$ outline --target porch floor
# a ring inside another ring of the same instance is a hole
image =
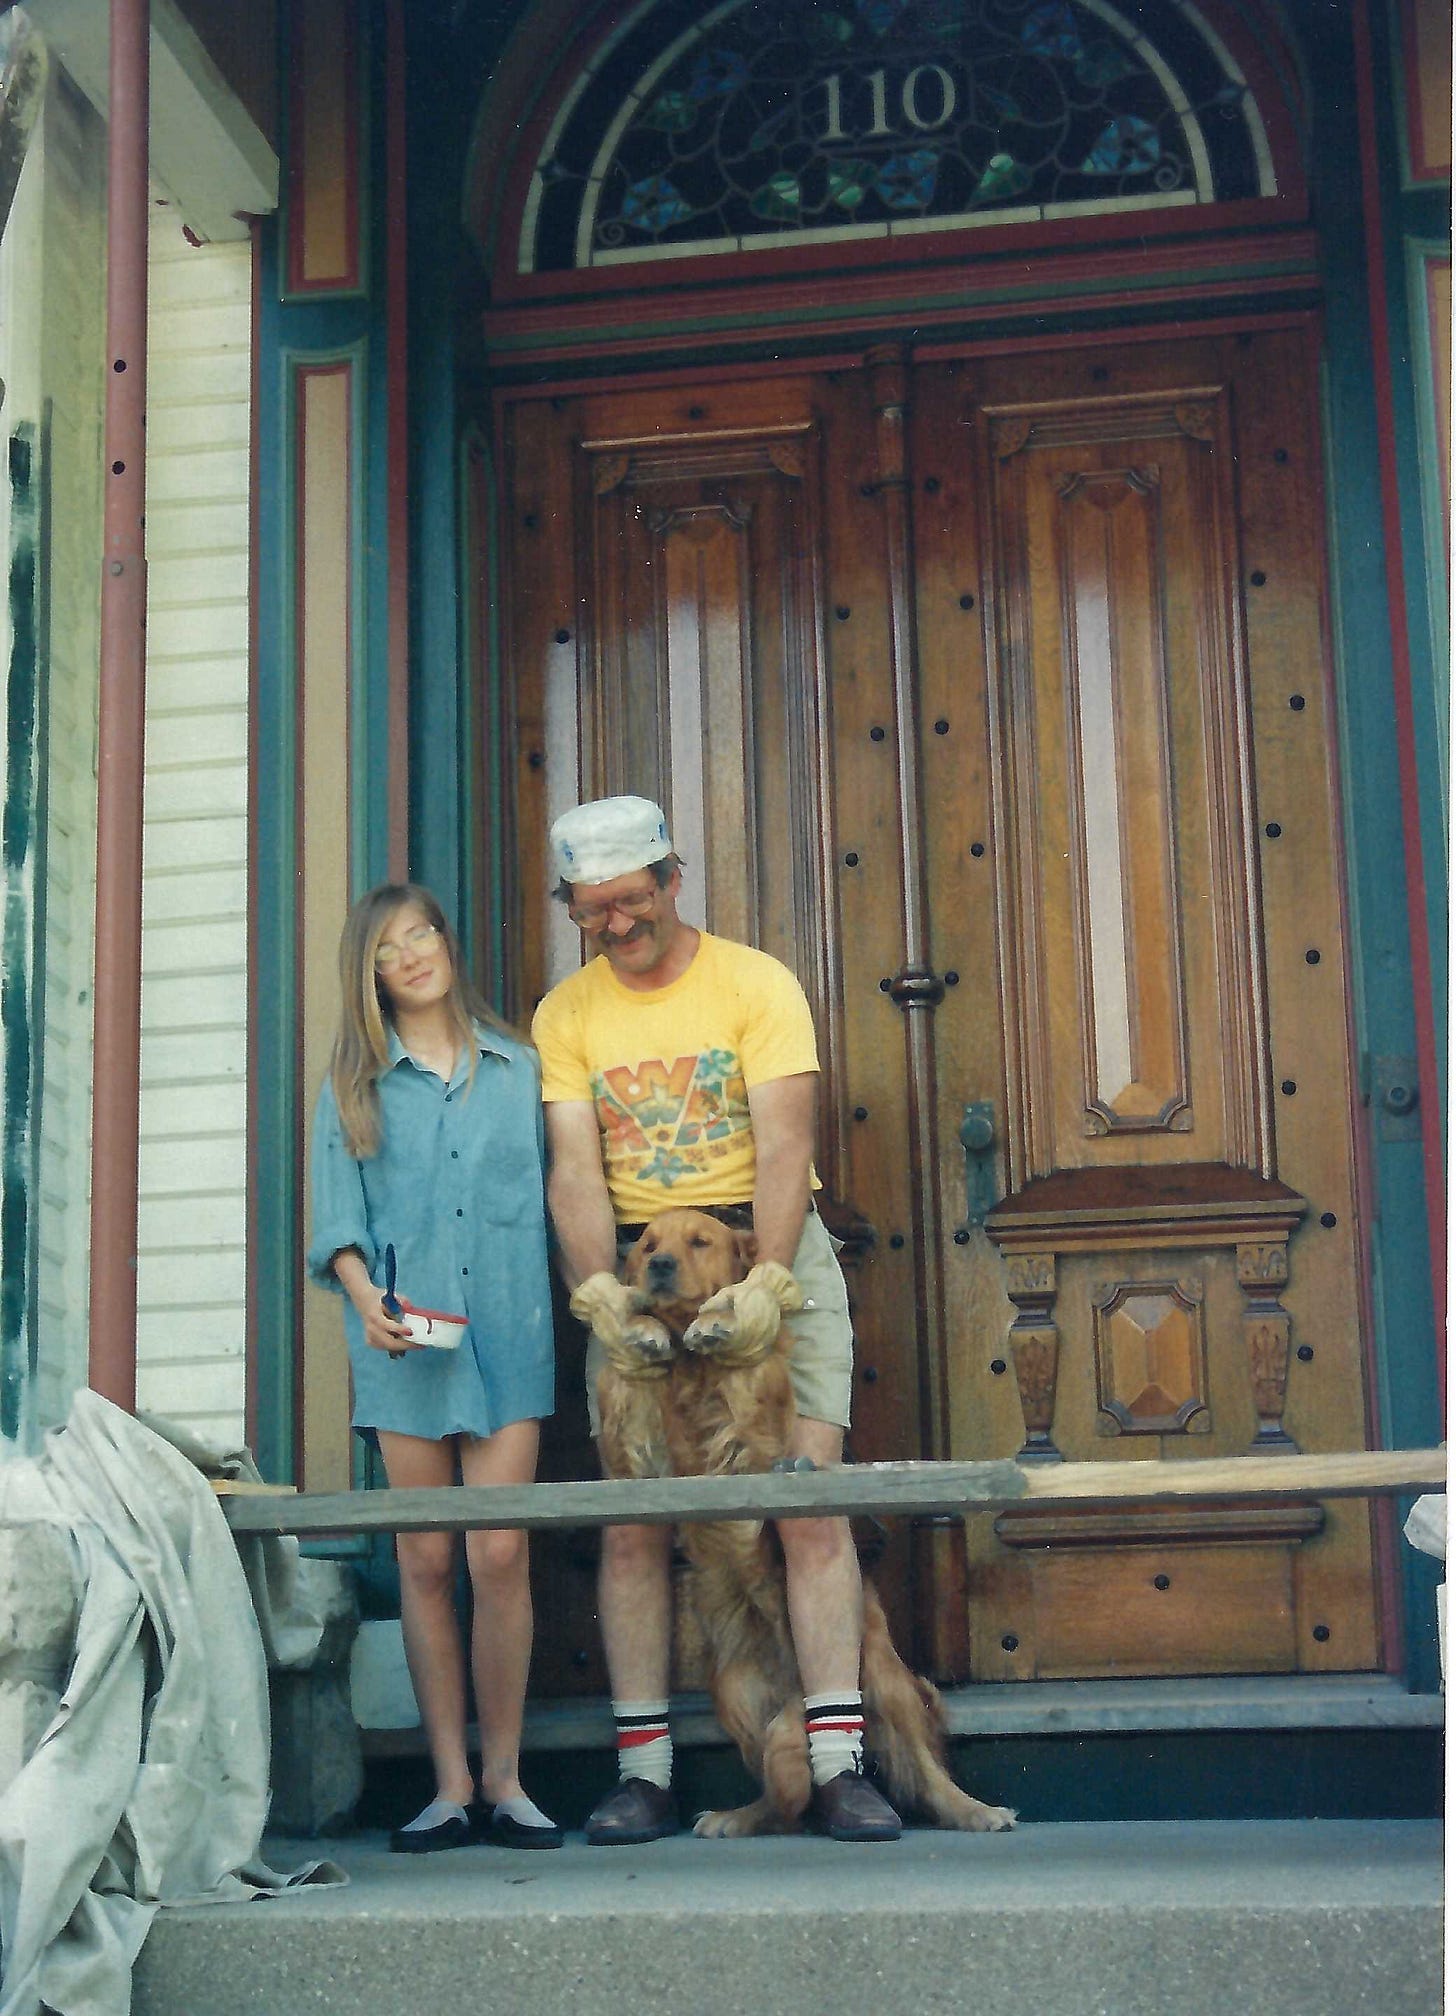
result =
[[[970,2006],[1003,2016],[1359,2016],[1431,2016],[1442,2007],[1442,1826],[1437,1820],[1034,1823],[1006,1836],[972,1837],[912,1829],[898,1844],[858,1848],[809,1837],[709,1843],[685,1836],[639,1848],[588,1849],[577,1834],[557,1853],[530,1855],[483,1847],[414,1860],[390,1856],[379,1833],[328,1843],[270,1843],[275,1867],[324,1853],[348,1869],[348,1888],[298,1892],[250,1907],[162,1912],[135,1968],[134,2016],[407,2016],[464,2008],[476,2016],[545,2016],[589,2006],[595,2016],[693,2009],[694,2015],[959,2016]]]

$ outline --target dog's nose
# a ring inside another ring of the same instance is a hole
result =
[[[647,1267],[649,1282],[654,1289],[661,1289],[671,1282],[677,1270],[677,1261],[675,1256],[665,1253],[657,1253],[649,1259]]]

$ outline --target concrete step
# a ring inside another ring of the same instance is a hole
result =
[[[423,2016],[454,2009],[476,2016],[654,2016],[742,2016],[959,2016],[979,2008],[1004,2016],[1435,2016],[1442,2006],[1442,1828],[1437,1820],[1140,1822],[1029,1825],[1010,1835],[978,1837],[912,1830],[897,1844],[858,1848],[809,1837],[709,1843],[685,1836],[639,1848],[589,1849],[574,1835],[558,1853],[532,1854],[482,1847],[411,1860],[390,1855],[378,1834],[307,1847],[341,1862],[352,1878],[346,1889],[301,1891],[244,1908],[178,1909],[161,1913],[135,1968],[134,2016]],[[299,1842],[269,1844],[277,1868],[303,1860]]]

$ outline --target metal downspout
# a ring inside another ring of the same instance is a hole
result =
[[[101,595],[91,1208],[89,1385],[129,1412],[135,1408],[141,987],[141,906],[146,637],[145,480],[146,328],[149,197],[149,0],[110,0],[110,70],[107,230],[107,362],[104,443],[104,545]]]

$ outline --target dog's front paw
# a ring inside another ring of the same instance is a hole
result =
[[[628,1320],[623,1332],[623,1349],[643,1364],[654,1365],[660,1364],[671,1358],[673,1351],[672,1337],[660,1320],[646,1315],[640,1315]]]
[[[1017,1815],[1015,1809],[985,1806],[984,1811],[985,1817],[976,1831],[998,1832],[1013,1830],[1017,1825]]]
[[[673,1354],[673,1342],[670,1334],[659,1320],[643,1313],[629,1317],[612,1337],[601,1339],[606,1358],[616,1372],[629,1380],[664,1375]]]
[[[687,1350],[700,1355],[709,1355],[734,1336],[737,1325],[731,1290],[724,1290],[704,1301],[697,1315],[684,1332],[682,1341]]]
[[[693,1354],[710,1359],[727,1370],[741,1370],[759,1366],[767,1356],[776,1331],[764,1335],[752,1327],[745,1327],[735,1311],[709,1314],[706,1321],[702,1313],[683,1333],[683,1347]]]
[[[702,1812],[695,1818],[693,1833],[700,1838],[746,1838],[760,1831],[760,1816],[757,1804],[744,1808]]]

